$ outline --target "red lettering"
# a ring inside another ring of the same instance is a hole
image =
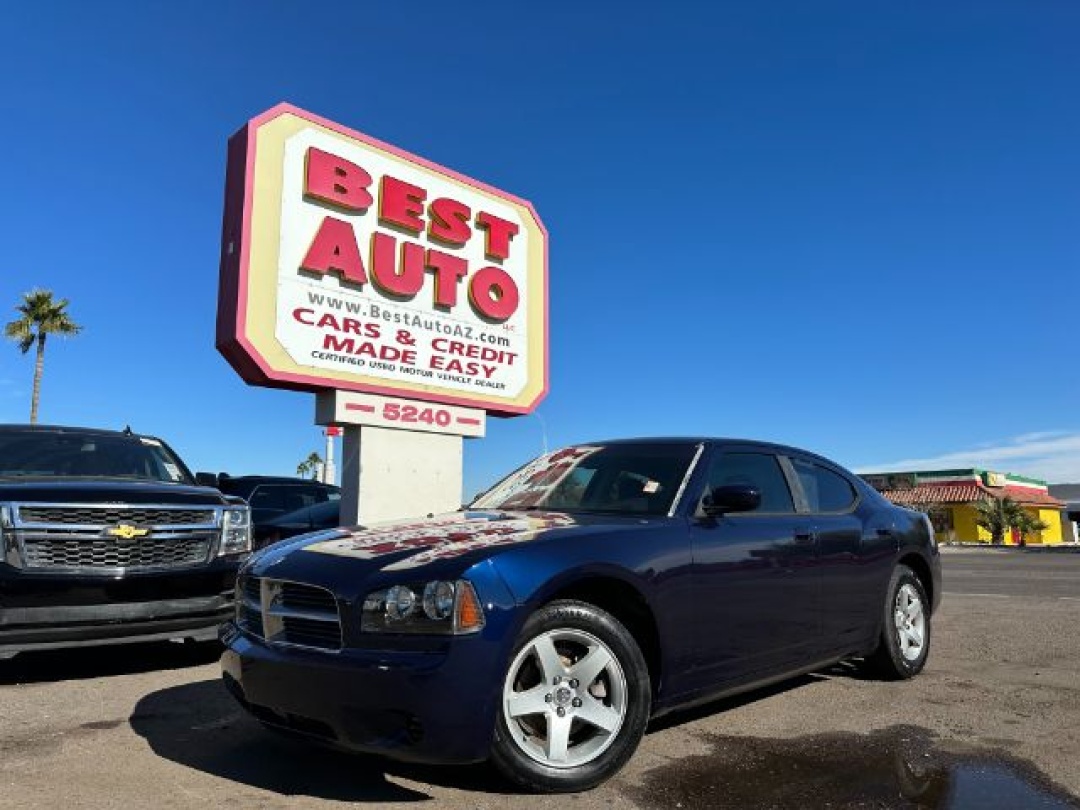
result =
[[[334,315],[327,313],[320,318],[316,325],[319,328],[324,328],[328,327],[336,331],[348,331],[342,329],[339,324]]]
[[[372,280],[381,290],[391,296],[410,298],[416,295],[424,284],[425,261],[424,248],[420,245],[406,242],[402,243],[400,268],[397,261],[396,238],[376,231],[371,238],[371,260]]]
[[[323,346],[324,350],[336,352],[353,353],[355,348],[355,342],[353,338],[338,338],[332,334],[328,333],[324,335]]]
[[[468,269],[468,264],[465,259],[438,251],[428,249],[426,262],[428,269],[435,270],[435,305],[449,309],[457,304],[457,285],[466,274]]]
[[[315,323],[311,320],[305,320],[305,316],[311,317],[314,313],[314,311],[308,308],[298,308],[293,311],[293,318],[302,324],[311,326]]]
[[[368,189],[372,182],[372,176],[361,167],[344,159],[314,147],[309,147],[306,157],[305,183],[304,190],[305,196],[334,205],[350,212],[362,211],[372,204],[373,199]]]
[[[513,315],[519,305],[519,294],[518,289],[512,278],[502,268],[487,266],[478,270],[469,283],[469,298],[474,310],[480,316],[496,322],[504,322]]]
[[[324,275],[333,272],[340,273],[343,280],[362,286],[367,282],[367,274],[357,244],[354,230],[349,223],[326,216],[320,226],[301,264],[301,270]]]
[[[419,234],[424,229],[424,222],[421,216],[424,211],[424,201],[428,195],[424,189],[388,175],[384,175],[381,181],[380,188],[379,219],[384,223],[401,227],[415,234]]]
[[[485,212],[480,212],[476,218],[477,226],[486,230],[485,247],[485,253],[488,258],[495,260],[504,260],[508,258],[510,239],[518,233],[519,229],[518,225]]]
[[[433,201],[428,210],[429,217],[428,230],[428,237],[452,246],[460,247],[465,245],[471,237],[472,231],[468,223],[471,216],[471,209],[466,205],[449,198],[441,197]]]

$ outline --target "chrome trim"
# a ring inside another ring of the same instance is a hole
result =
[[[705,448],[704,443],[699,443],[697,450],[679,487],[667,514],[669,518],[673,517],[681,503],[682,497],[696,468]]]
[[[118,502],[105,503],[9,502],[5,504],[11,526],[3,533],[7,547],[6,555],[8,564],[28,574],[54,574],[108,576],[122,576],[131,572],[154,573],[188,570],[205,566],[219,555],[222,539],[224,510],[232,507],[210,504],[154,504]],[[137,527],[149,529],[147,535],[126,541],[131,546],[147,541],[190,541],[205,542],[207,552],[198,559],[177,564],[112,566],[82,565],[67,565],[57,566],[29,564],[28,541],[63,541],[74,542],[111,541],[124,545],[118,538],[110,538],[105,531],[118,524],[113,521],[88,524],[52,523],[22,520],[21,509],[26,510],[44,509],[121,512],[125,510],[137,510],[168,512],[184,511],[205,512],[209,519],[206,523],[183,524],[150,524]]]
[[[333,592],[326,588],[308,583],[264,577],[247,576],[237,591],[237,598],[243,607],[259,615],[263,633],[256,632],[249,623],[241,619],[236,623],[243,631],[274,646],[299,649],[338,655],[344,648],[344,638],[338,601]],[[287,631],[283,621],[288,618],[293,618],[321,622],[327,625],[333,625],[337,630],[339,642],[338,647],[314,646],[287,641],[282,638]],[[280,598],[284,585],[292,585],[325,593],[334,606],[333,612],[304,607],[288,607],[281,604]],[[259,581],[259,604],[249,597],[247,584],[252,578]]]

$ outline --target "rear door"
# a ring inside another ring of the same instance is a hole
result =
[[[697,515],[691,519],[695,613],[701,618],[696,629],[698,680],[703,684],[742,680],[755,675],[784,669],[812,655],[821,637],[818,619],[818,575],[815,563],[814,535],[806,515],[798,513],[789,482],[777,454],[737,448],[715,452],[709,463],[707,489],[726,484],[752,484],[763,493],[758,510],[712,518]]]
[[[863,522],[858,512],[859,500],[858,491],[845,475],[816,459],[789,455],[788,459],[798,485],[796,494],[815,539],[821,589],[819,601],[824,649],[831,651],[853,647],[866,636],[868,624],[876,620],[877,600],[873,601],[876,615],[868,616],[869,590],[877,587],[874,562],[865,552],[874,546],[863,543]]]

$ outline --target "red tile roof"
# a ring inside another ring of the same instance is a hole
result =
[[[894,503],[909,506],[935,504],[969,503],[988,498],[1008,497],[1024,506],[1044,506],[1050,508],[1060,509],[1064,507],[1064,503],[1050,496],[1046,492],[1030,488],[1009,486],[1003,488],[986,486],[974,483],[960,484],[922,484],[910,489],[888,490],[882,491],[882,495]]]
[[[917,486],[909,489],[891,490],[882,491],[882,495],[892,502],[903,505],[918,505],[939,503],[943,504],[952,503],[969,503],[987,497],[983,488],[975,484],[953,485],[930,484]]]

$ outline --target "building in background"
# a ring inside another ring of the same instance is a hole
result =
[[[1007,545],[1034,544],[1058,544],[1076,539],[1073,532],[1063,533],[1063,511],[1066,504],[1051,495],[1045,481],[1016,475],[972,469],[871,473],[862,475],[863,479],[894,503],[919,509],[929,514],[939,538],[942,542],[991,543],[991,534],[978,525],[976,505],[979,501],[1007,497],[1019,504],[1025,511],[1047,525],[1046,529],[1022,537],[1015,531],[1005,533],[1004,541]]]
[[[1067,541],[1080,542],[1080,483],[1050,485],[1048,489],[1051,496],[1066,503],[1062,514],[1063,537]]]

